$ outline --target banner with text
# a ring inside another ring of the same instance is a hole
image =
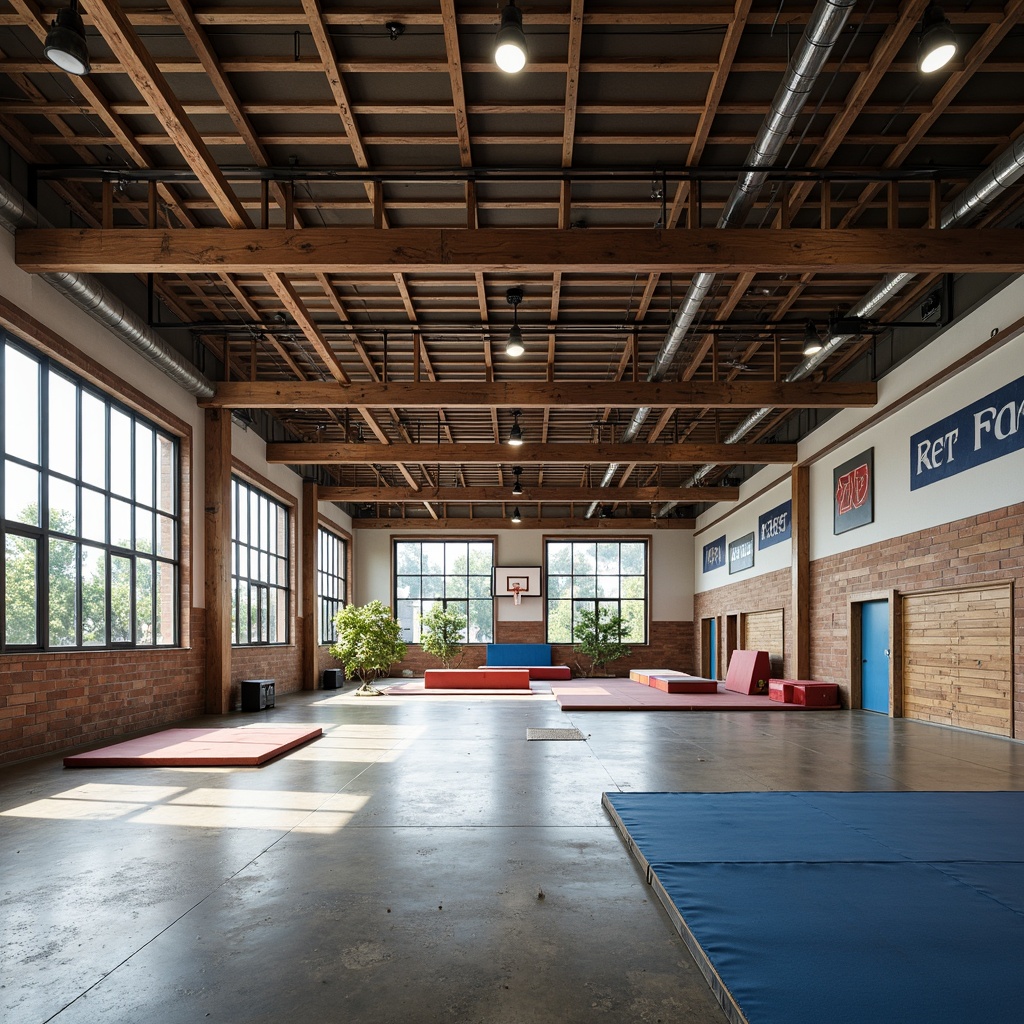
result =
[[[723,534],[723,536],[705,545],[703,549],[703,572],[707,573],[724,566],[726,562],[726,538]]]
[[[1024,448],[1024,376],[959,410],[912,436],[910,443],[910,487],[914,490],[957,474]]]
[[[758,517],[758,546],[761,550],[790,539],[792,535],[792,501],[788,500]]]

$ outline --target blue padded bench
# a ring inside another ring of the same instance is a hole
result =
[[[567,666],[552,666],[551,661],[551,644],[491,644],[487,645],[486,667],[527,668],[530,680],[567,680],[571,678],[571,669]]]
[[[551,644],[542,644],[513,643],[509,644],[487,644],[486,663],[488,667],[507,666],[515,667],[524,666],[551,666]]]

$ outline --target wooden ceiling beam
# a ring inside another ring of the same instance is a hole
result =
[[[492,503],[497,502],[522,502],[530,505],[546,502],[580,502],[587,501],[655,503],[670,501],[691,502],[714,501],[738,501],[739,487],[672,487],[664,486],[613,488],[589,487],[530,487],[524,485],[524,495],[512,496],[508,487],[467,486],[415,491],[407,488],[346,486],[324,487],[318,491],[319,500],[337,502],[420,503],[424,501],[440,501],[462,504],[468,502]]]
[[[549,531],[581,530],[590,533],[598,531],[616,534],[628,530],[648,531],[657,530],[694,530],[695,519],[673,519],[669,518],[645,519],[617,517],[603,518],[533,517],[528,506],[520,524],[512,525],[508,517],[451,516],[435,521],[423,517],[407,518],[352,519],[352,529],[382,529],[392,531],[412,531],[427,532],[432,535],[441,529],[463,533],[470,529],[492,532],[497,529],[516,529],[525,530],[540,528]]]
[[[793,444],[603,444],[577,443],[527,444],[517,448],[502,443],[421,444],[353,444],[322,442],[305,443],[271,443],[266,446],[268,463],[295,465],[389,463],[404,462],[436,464],[543,464],[599,464],[632,461],[638,464],[697,465],[710,462],[721,465],[750,464],[754,465],[791,464],[797,459],[797,446]]]
[[[350,228],[269,229],[245,231],[218,228],[120,229],[23,229],[16,234],[16,261],[27,272],[135,273],[139,272],[384,273],[566,272],[605,273],[616,271],[692,273],[696,271],[794,273],[816,270],[833,273],[962,272],[1024,272],[1024,236],[1019,230],[925,229],[700,229],[672,231],[597,228],[581,231],[535,228],[482,229],[404,228],[385,230]]]
[[[869,408],[877,403],[877,385],[873,382],[783,382],[748,380],[705,382],[682,381],[590,382],[491,381],[351,382],[339,375],[338,382],[224,382],[217,384],[217,395],[199,402],[207,408],[255,408],[316,409],[348,407],[430,409],[476,408],[587,408],[607,406],[618,408],[660,407],[671,408]],[[326,363],[333,353],[327,345],[321,355]]]

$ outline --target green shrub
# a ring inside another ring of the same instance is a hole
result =
[[[366,683],[388,671],[393,664],[400,662],[405,655],[407,647],[401,639],[401,627],[386,606],[376,600],[362,606],[348,605],[335,615],[337,640],[330,648],[330,654],[344,665],[347,676],[354,676]]]
[[[462,643],[467,625],[467,618],[460,612],[454,609],[446,609],[441,602],[435,602],[429,611],[421,617],[421,646],[424,651],[438,658],[445,668],[450,668],[452,662],[462,651]]]

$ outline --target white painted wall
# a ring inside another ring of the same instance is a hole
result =
[[[922,389],[927,381],[975,349],[991,335],[1024,317],[1024,277],[1015,279],[988,302],[953,325],[921,352],[880,380],[877,410],[844,410],[800,442],[799,460],[810,463],[810,558],[817,559],[1024,501],[1024,451],[1019,451],[914,491],[910,489],[910,439],[914,434],[1024,374],[1024,336],[1019,336],[984,358],[970,363],[951,379],[927,392]],[[742,484],[738,506],[717,505],[699,518],[694,536],[694,589],[701,592],[788,566],[791,558],[790,541],[756,553],[754,568],[729,576],[727,567],[702,574],[702,546],[726,533],[729,542],[757,528],[757,517],[790,497],[789,470],[769,466]],[[875,449],[874,523],[837,535],[833,533],[833,469],[870,448]],[[825,455],[819,454],[880,410],[909,398],[913,399],[904,407]]]
[[[693,598],[691,583],[693,572],[692,532],[685,530],[652,530],[623,529],[614,535],[643,537],[651,540],[651,621],[688,621],[692,620]],[[377,598],[387,604],[391,601],[391,542],[394,536],[412,535],[407,531],[390,531],[358,528],[355,532],[356,600],[360,604]],[[503,529],[488,532],[496,537],[496,565],[543,565],[543,538],[547,535],[543,530],[521,529]],[[517,608],[510,599],[497,601],[497,620],[502,621],[543,621],[544,609],[543,598],[524,598]],[[576,529],[569,536],[582,538],[584,534]],[[437,535],[440,540],[450,535],[447,531]],[[429,533],[429,524],[424,524],[424,533]]]

